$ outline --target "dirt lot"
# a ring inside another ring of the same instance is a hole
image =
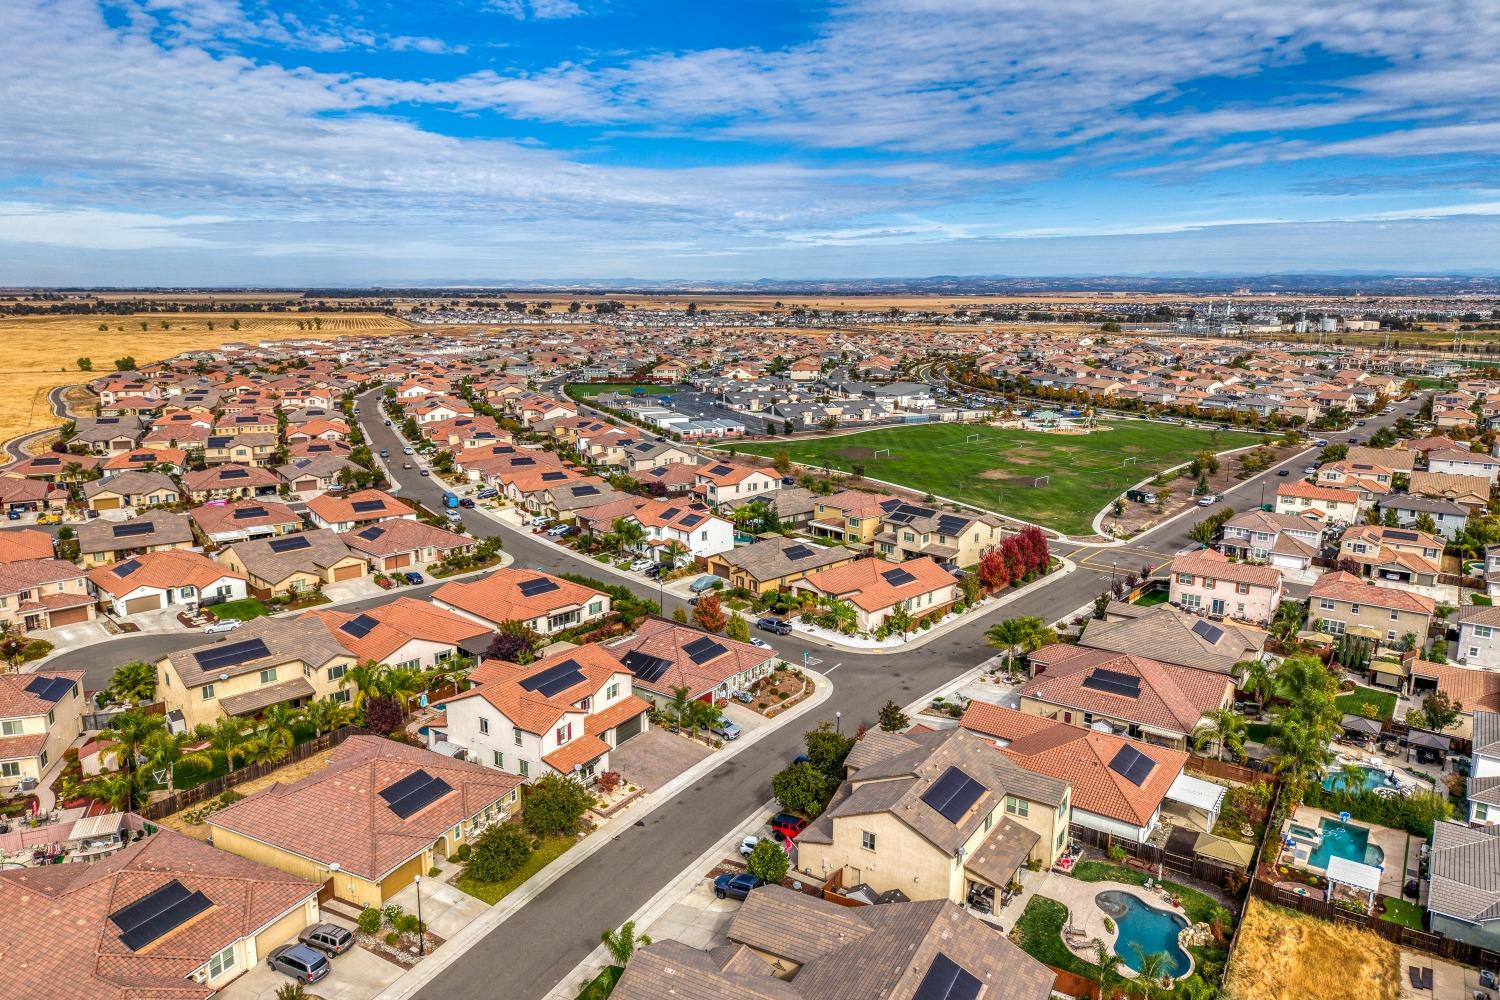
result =
[[[1234,1000],[1299,1000],[1314,997],[1324,1000],[1397,1000],[1399,993],[1400,956],[1397,946],[1368,931],[1348,925],[1329,923],[1253,899],[1239,935],[1225,988],[1226,995]]]
[[[290,784],[315,773],[324,767],[327,763],[330,752],[322,754],[315,754],[299,762],[280,768],[268,775],[235,786],[234,791],[244,797],[277,783]],[[167,816],[157,824],[200,840],[206,840],[210,831],[207,823],[193,824],[184,820],[184,813],[202,808],[199,806]]]

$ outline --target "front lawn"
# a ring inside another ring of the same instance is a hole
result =
[[[1152,873],[1102,861],[1081,861],[1074,866],[1072,875],[1082,881],[1091,882],[1114,881],[1134,885],[1143,885],[1147,878],[1151,878],[1169,891],[1178,895],[1183,903],[1183,909],[1191,923],[1208,922],[1215,911],[1224,908],[1215,899],[1200,891],[1169,880],[1159,879]]]
[[[1014,927],[1017,945],[1033,958],[1045,964],[1095,980],[1099,978],[1098,967],[1075,956],[1062,940],[1061,932],[1068,919],[1068,909],[1064,904],[1049,897],[1038,895],[1032,897]]]
[[[1388,720],[1392,718],[1397,704],[1397,693],[1357,686],[1353,691],[1338,695],[1335,700],[1336,707],[1343,713],[1362,716],[1360,709],[1362,705],[1369,704],[1375,707],[1377,719]]]
[[[1133,420],[1101,421],[1102,430],[1085,434],[1061,434],[977,425],[940,423],[874,430],[839,436],[736,444],[733,450],[770,457],[784,451],[795,462],[848,472],[858,465],[864,475],[1032,521],[1070,533],[1089,533],[1094,516],[1134,483],[1203,450],[1219,451],[1261,443],[1267,438],[1242,432],[1217,432]],[[1051,477],[1045,485],[1035,485],[1041,476]]]
[[[1158,589],[1143,594],[1131,603],[1137,606],[1148,607],[1164,604],[1168,602],[1170,595],[1168,590]]]
[[[1380,919],[1418,930],[1422,930],[1422,911],[1419,905],[1408,900],[1391,897],[1385,897],[1383,901],[1385,910]]]
[[[269,614],[269,608],[260,600],[253,597],[209,606],[208,608],[218,619],[231,619],[243,621],[247,621]]]
[[[576,843],[576,838],[569,836],[554,836],[545,839],[516,874],[503,882],[484,882],[470,879],[462,874],[453,879],[453,886],[491,905],[496,904]]]

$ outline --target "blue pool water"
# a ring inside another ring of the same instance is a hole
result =
[[[1378,788],[1400,788],[1399,784],[1388,781],[1384,773],[1374,769],[1364,769],[1364,777],[1362,789],[1355,790],[1372,790]],[[1326,775],[1322,782],[1322,786],[1326,791],[1344,790],[1344,780],[1341,774],[1336,772]]]
[[[1312,867],[1326,869],[1331,857],[1340,857],[1356,862],[1379,866],[1383,861],[1383,851],[1380,847],[1368,845],[1369,833],[1368,828],[1324,818],[1319,823],[1322,840],[1310,854],[1308,864]]]
[[[1096,904],[1115,922],[1118,933],[1114,949],[1125,965],[1139,972],[1141,951],[1148,955],[1160,952],[1167,956],[1167,971],[1174,977],[1184,976],[1190,968],[1190,960],[1178,943],[1178,934],[1189,925],[1183,917],[1148,905],[1129,893],[1111,890],[1096,895]]]

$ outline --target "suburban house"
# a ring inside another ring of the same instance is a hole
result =
[[[1097,650],[1121,653],[1150,648],[1154,659],[1171,664],[1232,675],[1236,663],[1262,658],[1267,634],[1261,630],[1228,621],[1212,622],[1170,606],[1144,608],[1133,605],[1111,604],[1109,618],[1088,621],[1077,644],[1054,644],[1032,652],[1028,658],[1034,670],[1038,672],[1084,650]]]
[[[734,525],[728,520],[715,514],[702,504],[694,503],[688,504],[664,500],[651,500],[639,505],[633,513],[625,515],[627,520],[634,520],[644,528],[646,533],[641,547],[654,553],[658,562],[666,562],[671,543],[675,542],[684,549],[678,564],[685,564],[692,558],[704,558],[734,549]]]
[[[213,499],[245,499],[275,494],[282,481],[271,470],[247,464],[229,463],[187,473],[182,478],[183,488],[189,498],[196,502],[202,503]]]
[[[1071,823],[1135,843],[1145,843],[1156,829],[1164,810],[1174,816],[1174,825],[1211,833],[1226,791],[1224,787],[1184,773],[1188,752],[1090,729],[1083,729],[986,702],[971,701],[960,722],[961,727],[995,742],[1000,751],[1024,769],[1065,781],[1073,790]]]
[[[1352,524],[1358,522],[1362,499],[1358,491],[1339,487],[1321,486],[1299,481],[1280,484],[1276,489],[1274,512],[1312,518],[1322,522]]]
[[[247,596],[247,578],[209,557],[193,550],[167,550],[140,555],[112,565],[95,567],[88,571],[89,579],[99,596],[100,604],[111,614],[120,617],[168,609],[215,604],[243,599]]]
[[[975,893],[998,895],[1030,860],[1048,869],[1065,847],[1070,816],[1070,788],[1064,781],[1026,771],[1001,754],[987,740],[961,728],[900,734],[871,729],[852,749],[845,763],[848,778],[838,787],[827,809],[796,837],[798,868],[826,879],[839,872],[844,886],[864,884],[877,894],[899,889],[908,899],[965,902]]]
[[[968,567],[976,565],[985,551],[1000,544],[1004,540],[1003,522],[999,517],[987,514],[979,515],[900,502],[882,505],[884,512],[882,530],[875,536],[876,552],[885,559],[898,562],[928,554],[947,567]]]
[[[1427,634],[1436,603],[1433,599],[1409,591],[1370,584],[1347,572],[1335,570],[1320,577],[1310,590],[1310,617],[1321,631],[1334,635],[1353,634],[1391,644],[1399,641],[1409,632],[1421,641]]]
[[[712,504],[756,497],[773,492],[781,487],[780,478],[775,472],[748,466],[720,463],[697,466],[694,490],[702,495]]]
[[[474,538],[430,525],[415,519],[395,518],[343,533],[338,536],[351,550],[367,558],[373,570],[388,573],[426,566],[451,554],[463,554],[471,551],[475,544]]]
[[[177,504],[182,498],[177,486],[168,476],[157,472],[131,471],[84,484],[83,491],[86,507],[101,512],[127,508]]]
[[[288,464],[276,467],[275,471],[293,492],[305,498],[331,489],[338,485],[338,477],[343,470],[348,469],[352,473],[360,468],[339,454],[328,454],[293,458]]]
[[[241,974],[262,964],[274,948],[295,940],[301,931],[319,920],[318,884],[223,852],[171,829],[160,829],[97,863],[70,863],[0,871],[0,906],[25,949],[24,959],[9,962],[5,974],[8,996],[80,1000],[209,999]]]
[[[1357,525],[1346,530],[1340,541],[1339,555],[1341,561],[1346,559],[1358,564],[1362,575],[1383,580],[1431,587],[1436,585],[1445,542],[1439,537],[1411,528],[1391,528],[1374,525]]]
[[[1480,824],[1500,828],[1500,712],[1475,708],[1472,713],[1470,770],[1467,791],[1469,809],[1467,819],[1470,824]]]
[[[1051,994],[1055,974],[985,923],[949,901],[890,902],[877,906],[844,906],[778,886],[766,886],[753,891],[735,913],[726,933],[730,944],[705,952],[672,940],[657,941],[638,950],[611,993],[613,1000],[660,1000],[665,997],[741,1000],[846,1000],[853,997],[892,1000],[1046,1000]]]
[[[214,503],[196,508],[189,513],[196,531],[205,541],[220,545],[256,538],[272,537],[291,533],[302,528],[302,517],[283,504],[261,500]]]
[[[1489,824],[1473,827],[1449,820],[1440,820],[1434,824],[1428,857],[1429,887],[1427,906],[1432,933],[1462,941],[1493,951],[1500,950],[1500,886],[1495,883],[1494,872],[1500,869],[1500,826]]]
[[[34,785],[42,781],[50,766],[62,760],[63,754],[84,731],[82,715],[86,705],[81,687],[86,673],[81,670],[45,670],[40,672],[23,674],[0,674],[0,789],[14,790],[24,782]]]
[[[609,596],[593,589],[540,571],[506,568],[476,580],[454,581],[443,584],[431,596],[435,604],[495,630],[503,623],[516,620],[545,636],[602,618],[610,612],[611,600]]]
[[[249,595],[262,599],[317,589],[323,585],[361,578],[370,571],[367,559],[349,548],[339,536],[328,530],[316,529],[279,537],[234,543],[216,553],[215,558],[229,569],[247,578]]]
[[[748,690],[753,683],[773,670],[779,658],[775,651],[703,631],[650,615],[640,621],[634,634],[607,645],[608,652],[625,666],[633,676],[633,687],[636,693],[659,707],[673,700],[675,690],[686,687],[688,698],[695,700],[727,699],[736,691]]]
[[[1280,570],[1307,570],[1321,550],[1323,527],[1317,520],[1293,514],[1279,514],[1256,509],[1234,515],[1223,525],[1221,549],[1225,554],[1241,559],[1262,562]]]
[[[633,673],[599,644],[588,644],[523,665],[487,659],[470,673],[473,689],[443,701],[444,721],[430,731],[429,744],[441,752],[463,751],[466,759],[531,780],[552,772],[591,784],[598,774],[609,770],[609,753],[617,746],[646,729],[652,704],[632,691]]]
[[[148,511],[136,517],[123,521],[96,519],[78,525],[75,530],[82,563],[87,568],[111,563],[152,552],[190,549],[195,542],[190,515],[163,511]]]
[[[1423,471],[1411,473],[1408,490],[1411,495],[1446,500],[1463,507],[1472,514],[1483,514],[1488,505],[1492,486],[1488,479],[1482,476],[1448,474]]]
[[[824,497],[816,497],[814,504],[813,518],[807,527],[814,536],[830,538],[841,543],[872,545],[883,524],[882,520],[887,506],[894,508],[900,505],[901,501],[890,495],[864,492],[855,490],[846,490]]]
[[[1457,617],[1459,634],[1457,656],[1457,663],[1466,667],[1500,671],[1500,608],[1492,605],[1466,605],[1459,608]]]
[[[1434,450],[1427,454],[1427,472],[1434,474],[1441,474],[1484,477],[1493,487],[1500,476],[1500,459],[1486,453],[1463,450]]]
[[[1275,567],[1234,561],[1211,548],[1197,552],[1178,554],[1172,561],[1170,571],[1170,603],[1189,610],[1244,621],[1270,623],[1283,597],[1281,573]]]
[[[747,589],[758,594],[788,587],[812,572],[844,565],[859,557],[859,553],[842,546],[825,546],[784,538],[772,538],[709,556],[705,561],[706,571],[728,581],[729,586]]]
[[[489,633],[488,629],[456,614],[421,600],[401,596],[388,603],[355,613],[326,609],[311,610],[298,617],[304,619],[313,617],[322,621],[334,639],[361,662],[370,661],[395,667],[423,670],[435,668],[459,654],[460,643]]]
[[[54,538],[49,532],[36,528],[20,528],[0,531],[0,565],[34,559],[51,559],[54,555]]]
[[[299,708],[318,698],[348,699],[342,679],[347,669],[359,661],[333,638],[320,620],[258,618],[247,623],[224,639],[171,653],[157,660],[158,696],[170,712],[180,712],[189,732],[201,723],[211,724],[225,716],[253,717],[276,703]]]
[[[87,446],[87,450],[94,455],[106,456],[129,450],[135,447],[143,432],[144,422],[135,415],[123,416],[106,416],[95,418],[80,418],[75,421],[74,432],[68,443],[71,447],[75,442]]]
[[[1132,654],[1090,651],[1060,660],[1022,685],[1017,691],[1020,711],[1084,728],[1109,727],[1113,732],[1179,749],[1185,749],[1188,738],[1208,712],[1232,705],[1235,680],[1226,674],[1178,666]]]
[[[0,626],[16,632],[29,632],[89,621],[95,619],[95,599],[84,571],[70,562],[51,558],[24,560],[0,565]]]
[[[380,490],[368,489],[341,496],[323,494],[307,501],[309,517],[314,525],[340,533],[396,518],[417,519],[416,512],[403,502]]]
[[[929,615],[941,615],[963,595],[957,578],[927,555],[893,565],[885,560],[863,559],[832,568],[810,573],[792,585],[793,591],[810,593],[826,599],[846,600],[856,609],[856,628],[871,633],[887,622],[898,606],[910,614],[913,626],[920,619]]]
[[[333,896],[360,907],[382,905],[419,875],[425,875],[438,857],[447,858],[513,810],[519,780],[509,774],[375,736],[354,735],[336,748],[325,767],[291,784],[274,784],[214,813],[208,820],[215,847],[309,880]]]
[[[1409,528],[1414,527],[1419,516],[1425,514],[1432,518],[1439,534],[1450,540],[1466,527],[1469,511],[1466,507],[1445,499],[1425,497],[1408,494],[1394,494],[1381,499],[1378,505],[1382,513],[1387,510],[1395,510],[1398,527]]]

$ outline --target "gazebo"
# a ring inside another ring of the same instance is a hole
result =
[[[1446,735],[1426,730],[1412,729],[1407,736],[1408,754],[1409,760],[1414,750],[1418,763],[1443,763],[1451,749],[1451,739]]]

